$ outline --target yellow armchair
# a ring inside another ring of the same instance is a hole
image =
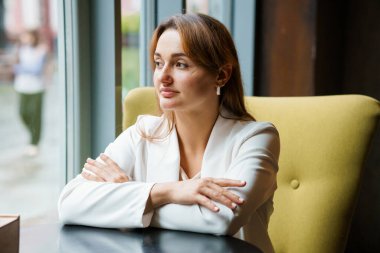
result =
[[[281,152],[279,164],[278,187],[274,199],[274,206],[275,210],[270,220],[269,231],[276,253],[330,253],[343,252],[345,245],[358,192],[362,167],[368,147],[380,114],[379,102],[369,97],[358,95],[339,95],[335,96],[297,97],[246,97],[247,110],[259,121],[271,121],[279,130],[281,141]],[[159,114],[158,107],[153,88],[138,88],[129,92],[124,102],[123,127],[126,128],[135,122],[137,116],[141,114]]]

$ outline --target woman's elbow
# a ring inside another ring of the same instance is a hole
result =
[[[215,226],[216,232],[215,234],[220,235],[230,235],[230,236],[234,235],[238,232],[240,228],[246,224],[246,220],[238,214],[236,214],[232,216],[218,221],[218,225]]]
[[[228,231],[229,227],[227,222],[215,222],[215,223],[212,227],[211,225],[212,232],[210,233],[217,235],[222,235],[220,236],[228,235]]]
[[[66,224],[70,224],[72,213],[71,214],[69,207],[68,209],[66,203],[62,203],[61,201],[58,205],[58,218],[61,223]]]
[[[223,223],[216,225],[211,229],[214,230],[210,233],[221,236],[225,236],[227,235],[232,236],[236,234],[239,231],[240,227],[233,224],[234,223],[223,222]]]
[[[79,208],[74,206],[68,199],[64,199],[62,200],[60,199],[58,203],[58,218],[61,223],[66,224],[74,224],[75,222],[75,218],[78,217],[78,212],[77,214],[78,209]]]
[[[222,236],[226,235],[230,234],[229,233],[231,222],[233,218],[231,215],[231,214],[224,213],[223,210],[220,210],[221,213],[215,215],[215,214],[206,221],[209,225],[208,228],[210,229],[209,233],[217,235],[222,235]]]

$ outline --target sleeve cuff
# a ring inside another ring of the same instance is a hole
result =
[[[146,208],[147,202],[149,198],[151,190],[155,183],[148,183],[147,187],[146,188],[147,192],[145,195],[145,200],[143,203],[145,204],[143,208],[141,209],[143,213],[142,216],[141,220],[142,226],[144,228],[149,226],[151,222],[154,212],[154,210],[151,211],[147,213],[144,213]]]

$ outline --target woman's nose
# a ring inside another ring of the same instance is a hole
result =
[[[172,83],[173,80],[171,71],[170,67],[166,65],[167,66],[165,66],[160,70],[159,75],[159,81],[164,84],[168,84]]]

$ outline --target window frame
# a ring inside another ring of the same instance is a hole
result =
[[[63,113],[66,120],[65,134],[66,138],[65,149],[63,156],[65,169],[64,175],[65,183],[79,173],[87,157],[96,157],[116,136],[121,130],[121,67],[120,0],[109,1],[95,0],[85,0],[81,1],[71,0],[58,1],[60,29],[58,41],[60,70],[59,77],[63,89],[65,109]]]

